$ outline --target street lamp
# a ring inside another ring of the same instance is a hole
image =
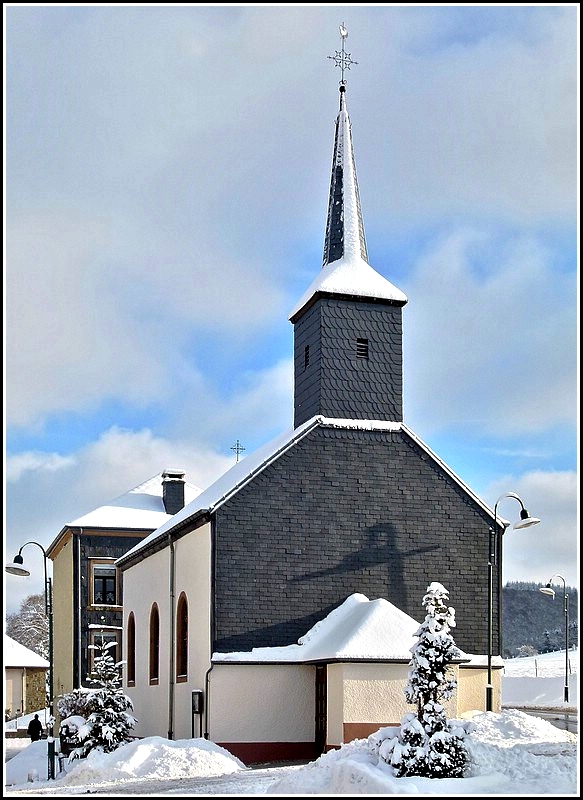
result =
[[[513,498],[521,504],[520,519],[513,525],[513,529],[521,529],[539,523],[539,519],[530,516],[519,496],[511,491],[500,496],[494,505],[494,527],[489,529],[488,583],[488,639],[486,701],[486,711],[493,711],[492,657],[493,645],[493,568],[496,563],[498,567],[498,628],[500,645],[501,610],[502,548],[502,536],[509,523],[503,522],[498,522],[497,512],[499,503],[506,498]]]
[[[540,588],[540,592],[555,599],[555,591],[551,586],[553,579],[558,578],[562,579],[563,585],[564,611],[565,625],[565,673],[564,696],[564,701],[569,703],[569,683],[568,679],[569,673],[569,662],[568,653],[569,649],[568,630],[569,602],[569,596],[566,590],[566,585],[565,578],[559,574],[554,574],[549,580],[546,586]]]
[[[54,718],[53,697],[53,615],[52,592],[52,583],[47,571],[47,555],[43,546],[35,541],[29,541],[21,547],[11,563],[6,564],[5,568],[6,572],[19,576],[29,576],[30,572],[24,565],[24,561],[21,555],[23,548],[31,544],[40,548],[43,554],[44,574],[45,611],[48,621],[49,651],[49,716],[47,736],[48,754],[48,779],[55,779],[55,745],[53,735]]]

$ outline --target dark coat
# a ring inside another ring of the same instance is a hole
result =
[[[43,728],[41,721],[35,716],[29,723],[27,731],[32,741],[40,740]]]

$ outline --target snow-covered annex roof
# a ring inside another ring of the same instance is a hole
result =
[[[369,600],[364,594],[356,593],[350,596],[340,605],[319,622],[294,644],[286,646],[255,648],[248,652],[214,653],[212,657],[213,663],[306,663],[344,661],[387,661],[401,663],[409,663],[411,659],[411,648],[416,642],[419,623],[385,599]],[[467,661],[471,658],[460,651],[460,661]]]
[[[163,496],[163,471],[145,481],[127,492],[88,513],[65,524],[48,549],[49,555],[54,552],[68,530],[73,528],[139,531],[154,531],[173,517],[165,511]],[[198,486],[184,481],[184,501],[186,506],[192,502],[202,491]]]
[[[5,668],[41,668],[48,669],[50,665],[48,660],[13,639],[9,636],[5,634],[4,639],[4,664]]]
[[[67,524],[67,527],[99,528],[148,529],[156,529],[172,516],[165,511],[162,497],[163,473],[160,473],[118,497]],[[186,505],[196,498],[203,490],[185,481],[184,490]]]
[[[188,504],[142,540],[117,560],[116,564],[122,566],[132,561],[135,556],[151,547],[159,540],[164,540],[169,531],[184,527],[202,515],[211,513],[217,509],[258,474],[282,455],[318,426],[360,430],[376,430],[402,432],[421,447],[487,514],[494,518],[494,512],[420,439],[404,423],[372,420],[357,420],[329,418],[317,415],[296,428],[281,435],[238,462]]]

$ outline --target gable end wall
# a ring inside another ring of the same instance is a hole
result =
[[[226,652],[293,643],[352,593],[364,593],[370,600],[383,597],[420,622],[425,616],[421,601],[431,581],[440,581],[450,592],[450,603],[456,610],[455,641],[467,653],[487,652],[487,575],[488,521],[486,514],[438,464],[404,432],[366,431],[318,426],[216,511],[214,651]],[[494,608],[494,632],[498,631],[497,614]]]

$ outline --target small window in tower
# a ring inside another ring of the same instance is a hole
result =
[[[310,352],[309,345],[306,345],[304,349],[304,369],[307,369],[309,365],[310,361]]]
[[[365,359],[369,359],[369,344],[368,339],[362,338],[357,338],[356,345],[356,354],[357,358]]]

